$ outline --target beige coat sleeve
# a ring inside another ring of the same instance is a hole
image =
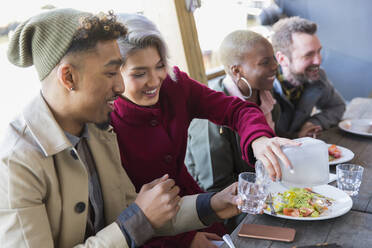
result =
[[[177,215],[170,221],[165,224],[162,228],[155,230],[156,236],[173,235],[180,233],[207,227],[200,221],[196,208],[196,201],[197,195],[192,195],[190,196],[184,196],[181,200],[180,205],[180,209]]]
[[[52,229],[50,223],[52,218],[58,218],[60,209],[56,209],[55,214],[48,215],[46,206],[43,201],[45,195],[49,193],[45,178],[41,175],[46,172],[35,171],[19,161],[2,159],[0,165],[0,205],[0,243],[2,248],[14,247],[21,248],[60,247],[58,240],[61,238],[57,230]],[[124,248],[129,247],[124,236],[116,223],[112,223],[93,236],[87,239],[85,243],[79,244],[75,242],[70,247],[101,247]],[[61,220],[61,228],[67,228],[63,226],[63,220]]]
[[[11,247],[27,248],[52,247],[60,247],[58,240],[61,238],[57,230],[52,230],[50,223],[50,218],[58,218],[58,212],[61,210],[56,209],[54,213],[48,215],[47,207],[43,201],[48,192],[47,180],[45,180],[45,171],[36,171],[21,162],[13,160],[3,160],[0,164],[0,204],[0,242],[4,248]],[[176,216],[163,227],[155,231],[157,236],[166,235],[171,235],[205,227],[198,217],[196,206],[196,201],[197,195],[183,197],[180,206],[180,210]],[[69,247],[107,247],[124,248],[129,247],[124,236],[116,223],[112,223],[90,238],[80,244],[79,242]]]

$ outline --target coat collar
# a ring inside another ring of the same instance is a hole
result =
[[[31,103],[26,106],[23,111],[23,116],[26,123],[32,135],[36,141],[46,157],[54,155],[72,146],[72,145],[55,119],[49,107],[40,92],[40,94],[31,101]]]
[[[284,92],[283,91],[280,83],[278,79],[276,77],[273,84],[273,88],[274,92],[275,92],[281,96],[284,96]]]
[[[119,116],[125,119],[126,118],[131,118],[129,119],[137,118],[141,119],[145,118],[149,118],[148,116],[155,115],[153,116],[159,115],[160,111],[160,106],[159,102],[153,106],[151,107],[145,107],[137,105],[124,98],[119,98],[114,103],[115,107],[115,111],[117,112]]]
[[[55,119],[48,105],[40,92],[40,94],[33,99],[30,104],[25,107],[23,111],[23,116],[26,123],[32,135],[46,157],[54,155],[68,148],[72,148],[73,146],[69,139],[67,138],[65,133]],[[112,141],[116,137],[113,133],[112,127],[110,126],[104,131],[99,129],[93,124],[87,124],[85,128],[86,135],[90,137],[91,134],[98,138],[108,141],[108,140]]]

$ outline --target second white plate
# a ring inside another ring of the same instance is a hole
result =
[[[338,123],[338,127],[343,130],[343,131],[360,135],[370,137],[372,137],[372,119],[346,119],[348,120],[344,120]]]

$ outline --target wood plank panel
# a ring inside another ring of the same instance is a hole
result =
[[[205,71],[204,65],[193,14],[187,11],[185,1],[183,0],[159,0],[155,1],[151,0],[144,0],[144,15],[150,18],[157,25],[170,49],[171,62],[182,70],[189,74],[190,77],[204,84],[207,84],[207,77]]]

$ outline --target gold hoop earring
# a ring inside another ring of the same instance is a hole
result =
[[[252,95],[252,89],[248,81],[243,77],[239,77],[238,82],[241,80],[248,86],[249,90],[249,95],[247,96],[242,95],[244,96],[242,97],[246,100],[249,99]]]

